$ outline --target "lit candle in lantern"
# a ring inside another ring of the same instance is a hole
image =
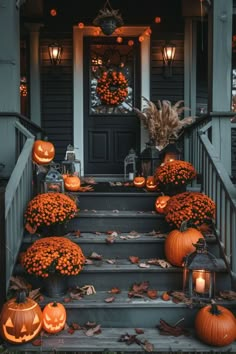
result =
[[[204,280],[201,276],[197,278],[196,279],[196,292],[200,293],[204,293],[205,291],[205,278]]]

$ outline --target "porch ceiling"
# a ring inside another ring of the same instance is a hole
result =
[[[39,20],[48,26],[56,26],[59,22],[60,25],[69,26],[76,24],[79,22],[83,22],[87,25],[92,25],[92,21],[97,15],[100,9],[104,7],[106,0],[88,0],[84,1],[72,0],[67,1],[65,0],[57,1],[59,0],[42,0],[42,5],[37,15],[35,12],[35,3],[31,0],[27,0],[26,4],[22,6],[22,15],[34,21]],[[140,2],[140,3],[135,0],[110,0],[110,4],[113,9],[119,9],[125,24],[126,25],[148,25],[153,23],[156,16],[165,17],[173,17],[174,22],[175,21],[182,18],[182,11],[181,6],[182,0],[146,0],[145,3]],[[50,11],[53,7],[57,10],[57,16],[55,17],[50,16]],[[30,12],[31,1],[32,3],[32,12]]]

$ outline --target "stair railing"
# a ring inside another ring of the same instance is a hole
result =
[[[9,283],[22,241],[24,232],[24,211],[28,202],[32,198],[33,190],[33,182],[32,178],[33,174],[32,167],[32,149],[35,139],[35,138],[22,124],[17,121],[15,121],[16,136],[23,144],[16,163],[5,190],[5,232],[6,256],[5,254],[6,262],[6,289],[8,289]],[[18,148],[21,146],[17,143]]]
[[[216,204],[216,219],[215,221],[222,250],[226,257],[230,269],[234,288],[236,284],[235,280],[236,268],[236,256],[235,252],[236,248],[236,189],[231,180],[231,179],[219,157],[211,141],[212,129],[212,121],[213,115],[204,117],[195,123],[191,128],[186,131],[184,143],[184,159],[189,161],[194,165],[201,177],[201,191],[210,197]],[[222,114],[221,119],[229,119],[229,115]],[[218,113],[216,117],[220,117]]]

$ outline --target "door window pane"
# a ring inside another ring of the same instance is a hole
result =
[[[134,99],[134,66],[135,61],[134,59],[134,47],[127,44],[90,44],[90,95],[91,99],[90,104],[90,114],[126,114],[131,112]]]

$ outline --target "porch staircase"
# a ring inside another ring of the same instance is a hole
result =
[[[75,194],[78,198],[80,210],[77,217],[68,224],[67,237],[79,244],[88,260],[94,252],[102,257],[87,264],[78,276],[68,277],[68,297],[70,289],[82,287],[86,285],[92,285],[97,292],[90,295],[85,295],[79,300],[73,300],[69,302],[63,302],[67,295],[62,298],[50,298],[44,297],[40,304],[43,308],[51,300],[62,301],[67,311],[67,324],[69,328],[74,323],[79,324],[82,329],[71,331],[67,329],[55,335],[41,334],[40,341],[38,346],[29,343],[20,345],[5,345],[9,352],[71,352],[77,353],[84,352],[141,352],[150,351],[158,353],[173,353],[236,352],[236,342],[228,346],[221,348],[206,345],[197,339],[194,330],[194,317],[201,306],[200,302],[192,307],[183,302],[174,302],[172,296],[169,301],[163,301],[161,296],[164,291],[182,291],[182,269],[176,267],[164,268],[155,265],[143,266],[149,260],[153,258],[165,259],[164,248],[164,239],[170,228],[163,217],[155,212],[154,205],[158,193],[132,187],[122,188],[114,186],[104,190]],[[161,335],[157,327],[162,319],[172,325],[183,319],[183,326],[190,331],[188,336],[182,335],[178,337]],[[148,282],[150,288],[159,291],[157,299],[152,299],[147,296],[139,297],[130,297],[129,292],[134,284],[139,284],[143,282]],[[231,286],[229,275],[226,270],[217,274],[217,290],[229,290]],[[35,289],[43,284],[26,274],[18,264],[15,269],[14,275],[21,275],[32,284]],[[216,257],[220,257],[218,245],[213,235],[206,235],[207,243],[209,249]],[[101,327],[99,332],[91,336],[87,336],[84,325],[88,323],[94,323]],[[21,251],[27,248],[38,236],[25,235]],[[229,308],[236,314],[236,302],[222,300],[218,302]],[[130,256],[139,257],[139,262],[135,265],[128,260]],[[110,292],[112,288],[120,288],[120,293],[114,295]],[[131,345],[122,339],[131,337]]]

